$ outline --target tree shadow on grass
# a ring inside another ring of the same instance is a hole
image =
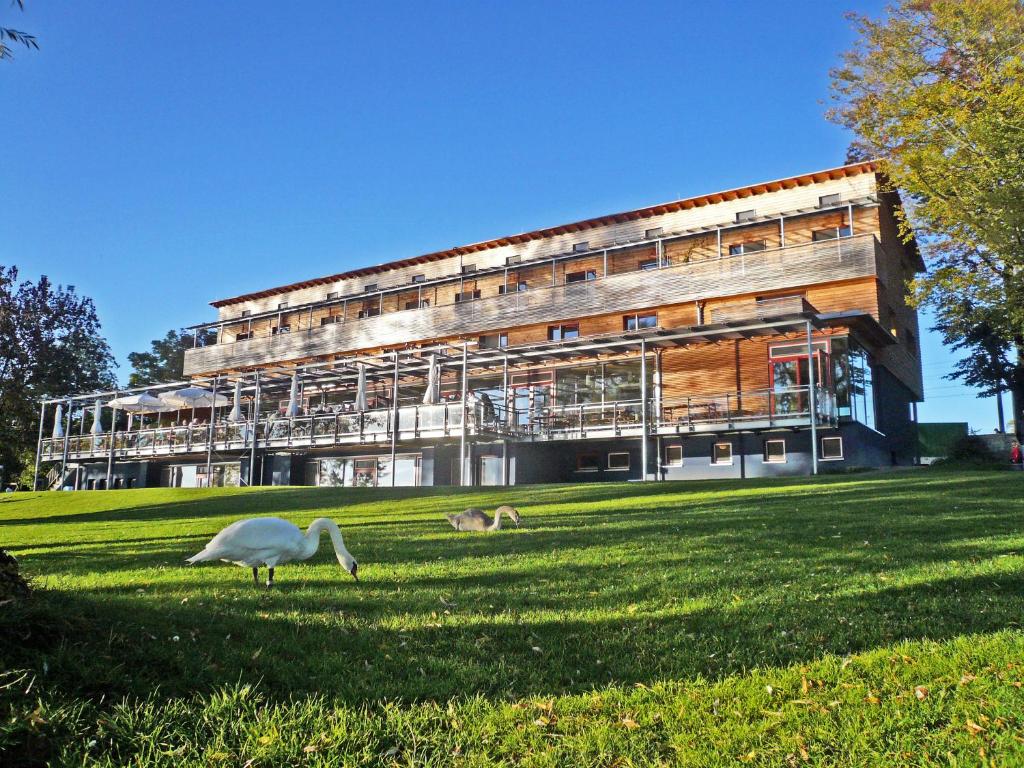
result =
[[[34,608],[36,618],[13,626],[0,621],[6,667],[37,667],[47,658],[50,682],[92,695],[148,692],[156,687],[168,695],[210,690],[227,683],[262,681],[272,699],[315,692],[352,704],[383,699],[442,699],[473,693],[512,698],[579,693],[613,683],[628,685],[669,679],[720,678],[757,667],[809,663],[825,654],[856,653],[907,639],[943,639],[1020,627],[1024,601],[1024,576],[1016,574],[995,580],[990,576],[948,579],[823,598],[804,596],[766,605],[751,601],[693,608],[668,608],[655,614],[580,616],[540,620],[513,614],[443,617],[431,625],[403,628],[362,620],[356,591],[337,603],[345,608],[325,615],[281,617],[255,600],[241,608],[209,599],[202,606],[160,605],[158,601],[85,594],[44,595]],[[35,635],[25,630],[37,625],[46,627]]]

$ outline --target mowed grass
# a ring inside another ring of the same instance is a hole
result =
[[[376,491],[352,489],[152,490],[8,496],[0,502],[0,545],[14,552],[39,591],[26,607],[0,607],[0,750],[9,764],[100,765],[732,765],[1024,765],[1024,546],[1023,477],[1012,473],[948,474],[922,471],[797,480]],[[188,567],[182,562],[225,525],[241,517],[270,514],[304,525],[321,516],[335,518],[360,566],[359,584],[337,565],[327,539],[313,560],[279,568],[274,590],[254,588],[249,571],[225,564]],[[490,509],[511,502],[523,512],[523,528],[487,534],[456,534],[443,515],[472,505]]]

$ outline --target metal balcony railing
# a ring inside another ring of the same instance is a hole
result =
[[[240,454],[251,449],[254,436],[259,449],[310,448],[340,445],[378,445],[390,442],[397,423],[397,438],[402,441],[448,439],[461,435],[463,409],[458,401],[433,405],[408,405],[398,408],[396,423],[394,409],[383,409],[346,413],[324,413],[290,417],[266,417],[255,421],[147,429],[67,438],[68,460],[145,459],[202,454],[211,451]],[[659,410],[652,398],[645,423],[648,435],[724,431],[737,428],[805,427],[810,425],[808,386],[774,390],[760,390],[664,399]],[[485,408],[478,402],[467,406],[466,434],[470,436],[500,437],[517,440],[583,439],[616,436],[638,437],[644,433],[643,403],[638,399],[514,410],[507,412],[500,406]],[[826,387],[816,387],[816,410],[818,426],[834,425],[837,419],[835,397]],[[42,461],[61,461],[65,439],[43,439]]]

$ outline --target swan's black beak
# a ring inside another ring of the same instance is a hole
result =
[[[359,580],[357,574],[358,568],[358,564],[354,561],[350,572],[354,579],[358,582]]]

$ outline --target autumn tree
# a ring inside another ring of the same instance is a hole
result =
[[[991,392],[1005,388],[1012,393],[1017,433],[1024,427],[1024,57],[1024,4],[1018,0],[900,0],[879,20],[853,15],[858,40],[832,73],[833,106],[828,117],[855,132],[854,155],[876,157],[891,186],[904,194],[907,210],[902,232],[908,238],[913,227],[926,255],[928,271],[911,285],[918,305],[933,309],[946,341],[968,355],[951,375]]]

